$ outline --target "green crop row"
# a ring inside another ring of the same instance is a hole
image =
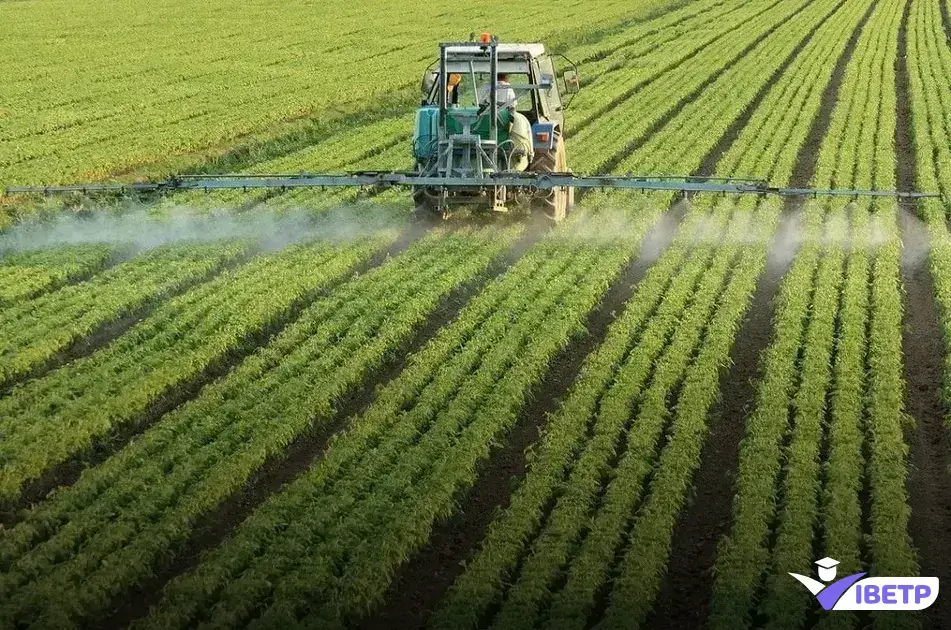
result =
[[[668,345],[653,366],[653,373],[633,405],[625,404],[623,397],[616,398],[611,391],[602,399],[601,412],[609,422],[618,417],[627,428],[619,440],[617,465],[606,476],[597,512],[578,524],[587,530],[565,571],[565,585],[552,596],[547,623],[554,628],[585,627],[596,602],[599,590],[609,583],[617,554],[631,534],[632,516],[640,506],[647,482],[656,462],[658,446],[666,433],[672,415],[667,403],[682,384],[686,370],[694,359],[705,328],[732,274],[741,239],[749,225],[750,212],[731,221],[722,239],[732,244],[716,248],[710,266],[702,276],[688,306],[682,313]],[[500,627],[504,627],[507,602],[498,621]]]
[[[789,406],[798,384],[797,359],[806,328],[805,314],[812,300],[813,279],[818,263],[818,248],[806,244],[803,251],[798,254],[785,278],[778,300],[774,339],[764,355],[762,366],[763,376],[758,386],[755,410],[746,422],[745,434],[741,444],[736,484],[737,492],[733,508],[733,525],[730,537],[721,543],[717,559],[712,608],[711,625],[716,628],[742,627],[752,606],[754,596],[769,557],[769,551],[766,545],[776,503],[775,492],[783,461],[781,444],[788,422]]]
[[[498,601],[506,584],[511,583],[512,574],[543,521],[544,507],[563,486],[570,470],[576,470],[570,489],[580,496],[589,485],[586,481],[600,481],[600,470],[591,468],[601,459],[605,460],[617,436],[601,426],[592,426],[590,421],[599,406],[605,390],[613,381],[619,368],[623,365],[632,388],[642,387],[650,371],[650,365],[664,347],[682,309],[688,301],[698,276],[707,262],[700,255],[684,266],[685,246],[676,242],[648,272],[625,309],[610,329],[605,340],[585,362],[571,394],[549,422],[544,436],[530,457],[530,472],[512,497],[509,508],[491,524],[480,551],[466,566],[466,570],[455,583],[433,624],[437,627],[463,628],[476,627],[487,610]],[[586,439],[584,461],[572,466]],[[638,353],[629,349],[640,338]],[[693,236],[693,230],[685,229],[684,233]]]
[[[767,594],[761,608],[772,622],[777,620],[795,627],[803,621],[786,615],[800,614],[805,598],[799,589],[790,589],[785,572],[778,573],[786,567],[808,566],[812,561],[813,534],[817,522],[821,459],[820,452],[826,401],[831,388],[831,368],[845,253],[838,247],[832,246],[822,252],[811,302],[811,315],[805,337],[801,361],[799,386],[791,402],[793,413],[791,437],[784,453],[786,473],[780,495],[782,499],[782,513],[771,555],[772,569],[766,583]],[[827,222],[827,234],[832,240],[844,240],[847,228],[845,217],[836,212]]]
[[[806,243],[782,285],[774,340],[765,357],[756,408],[749,420],[742,444],[732,534],[722,542],[716,565],[712,627],[746,627],[755,608],[770,627],[801,627],[811,600],[804,589],[789,589],[787,571],[808,573],[820,531],[820,553],[841,560],[844,572],[857,571],[868,565],[891,567],[892,574],[909,574],[917,569],[907,534],[907,507],[903,484],[906,471],[901,423],[903,403],[897,229],[894,204],[853,204],[846,208],[829,203],[826,216],[818,206],[806,206]],[[840,91],[850,97],[839,100],[820,154],[813,185],[821,187],[894,188],[895,64],[901,1],[878,3],[859,39]],[[863,557],[862,491],[868,488],[872,503],[870,557]],[[852,615],[824,619],[823,626],[852,627],[857,621]],[[871,457],[866,463],[863,450],[867,447]],[[885,525],[885,514],[895,522]]]
[[[333,417],[335,402],[360,384],[415,331],[443,297],[482,271],[511,244],[520,230],[466,230],[427,237],[384,265],[348,282],[308,307],[295,323],[223,379],[205,388],[199,397],[171,413],[120,452],[82,475],[79,481],[32,509],[0,542],[0,624],[33,623],[43,627],[69,627],[81,620],[94,620],[107,612],[115,596],[167,565],[176,549],[192,535],[202,518],[241,487],[252,474],[310,427],[322,427]],[[69,606],[59,606],[68,592]],[[536,267],[524,266],[530,277]]]
[[[662,579],[667,562],[672,531],[700,456],[700,448],[706,427],[706,413],[715,398],[718,384],[717,376],[731,346],[738,326],[765,260],[765,246],[771,237],[778,214],[778,206],[760,208],[764,229],[752,240],[756,245],[745,250],[745,260],[736,268],[730,287],[731,296],[708,334],[708,341],[690,370],[681,395],[691,402],[679,399],[669,442],[658,462],[650,493],[630,527],[631,538],[612,585],[609,605],[602,624],[606,627],[631,627],[645,622]],[[800,88],[814,83],[817,76],[830,76],[834,58],[828,54],[827,40],[840,33],[844,25],[857,22],[864,8],[855,3],[835,12],[804,45],[803,50],[767,96],[717,171],[736,175],[736,169],[753,177],[787,179],[808,130],[811,112],[817,111],[821,82],[809,91]],[[552,619],[556,621],[568,620],[564,627],[583,627],[587,616],[579,601],[574,603],[574,617],[559,617],[558,594],[553,607]],[[709,114],[716,101],[689,103],[684,112],[695,106]],[[752,99],[755,85],[745,98]],[[730,71],[722,78],[731,81]],[[586,570],[578,569],[578,575],[587,574]],[[653,165],[639,170],[655,170]]]
[[[191,244],[161,247],[108,270],[85,282],[69,286],[4,309],[0,314],[0,384],[8,383],[13,379],[24,376],[59,353],[104,325],[128,315],[149,302],[200,280],[247,251],[247,244]]]
[[[806,209],[802,228],[805,244],[785,278],[782,291],[777,299],[776,336],[762,358],[763,379],[759,385],[755,413],[748,419],[736,485],[740,489],[734,507],[735,524],[731,537],[721,545],[714,588],[713,623],[733,626],[746,616],[752,605],[752,598],[767,560],[766,533],[771,525],[774,495],[782,464],[781,440],[786,426],[789,406],[797,385],[797,360],[805,329],[805,314],[811,301],[819,251],[817,245],[822,213]],[[778,182],[789,182],[799,150],[818,111],[823,88],[830,81],[835,61],[845,51],[846,39],[841,34],[853,31],[868,6],[868,2],[850,2],[819,29],[764,100],[718,167],[738,176],[758,177]],[[761,134],[768,134],[758,150],[746,150],[750,140]],[[798,116],[789,115],[790,110],[800,112]]]
[[[645,134],[663,113],[670,111],[695,89],[705,84],[719,71],[730,66],[732,60],[771,29],[782,24],[803,5],[811,5],[795,20],[787,23],[788,28],[774,34],[759,46],[759,50],[784,46],[791,51],[808,30],[815,14],[829,11],[818,4],[806,1],[778,4],[752,24],[748,20],[764,9],[764,3],[747,3],[744,8],[747,18],[746,27],[701,50],[686,63],[660,76],[638,95],[635,107],[619,107],[601,116],[599,120],[573,136],[574,165],[580,170],[595,172],[604,168],[615,153]],[[749,55],[733,67],[743,67],[746,72],[746,80],[753,84],[759,84],[757,80],[750,81],[750,73],[766,82],[770,72],[756,72],[757,62],[779,66],[785,54],[773,51],[771,58]],[[680,171],[679,163],[671,159],[665,172]],[[665,154],[660,154],[657,159],[666,160]],[[715,133],[710,133],[710,138],[720,137]],[[734,90],[738,86],[735,82],[730,84]],[[675,136],[682,141],[683,134]]]
[[[838,315],[838,328],[832,372],[833,385],[827,404],[833,421],[827,424],[825,479],[821,493],[819,517],[823,525],[823,543],[833,557],[839,561],[838,569],[844,575],[856,573],[862,568],[862,548],[863,526],[861,496],[865,481],[864,438],[863,432],[866,383],[866,358],[868,351],[867,328],[869,324],[870,281],[871,277],[868,252],[869,242],[869,218],[865,207],[852,207],[851,225],[853,230],[852,247],[846,258]],[[855,626],[855,620],[850,612],[827,620],[826,624],[848,627]]]
[[[913,0],[908,25],[908,61],[913,135],[916,152],[916,166],[917,188],[942,192],[946,199],[951,191],[951,99],[947,93],[934,87],[951,76],[951,50],[944,35],[941,8],[938,3]],[[926,223],[930,239],[929,259],[936,301],[940,310],[940,318],[945,345],[951,348],[951,235],[948,230],[948,218],[951,214],[951,207],[936,198],[920,201],[918,208]],[[943,374],[944,399],[951,399],[951,353],[947,353]]]
[[[0,499],[15,500],[24,483],[36,478],[113,430],[146,413],[150,406],[201,374],[209,365],[221,361],[259,333],[314,298],[316,292],[331,285],[358,264],[383,247],[389,239],[379,238],[341,246],[325,243],[294,246],[274,255],[264,256],[159,306],[155,312],[101,351],[75,361],[47,376],[19,387],[0,401],[0,431],[5,436],[0,448]]]
[[[493,442],[513,423],[531,386],[542,377],[552,356],[580,329],[583,319],[631,254],[654,214],[627,226],[627,239],[606,239],[591,222],[578,215],[566,227],[528,252],[513,268],[474,299],[451,325],[443,329],[378,396],[372,407],[332,441],[323,459],[295,483],[260,507],[237,531],[232,539],[215,551],[194,572],[169,584],[164,601],[145,625],[155,627],[189,626],[202,617],[223,625],[243,625],[255,620],[263,628],[310,616],[304,623],[319,625],[356,614],[380,599],[396,566],[425,541],[435,520],[452,512],[456,492],[473,484],[476,463],[487,456]],[[272,536],[276,528],[284,531],[278,539]],[[204,594],[196,595],[194,586],[200,584]]]
[[[120,252],[115,248],[98,244],[63,246],[8,254],[0,258],[0,308],[34,297],[73,281],[84,278],[106,267]]]
[[[599,121],[601,113],[623,95],[636,90],[637,99],[648,96],[653,89],[649,84],[665,75],[678,72],[678,67],[693,65],[692,57],[724,39],[746,22],[773,8],[777,3],[773,0],[766,0],[749,3],[690,3],[684,10],[696,11],[696,15],[676,22],[676,27],[669,24],[677,19],[672,16],[656,21],[659,31],[653,36],[644,36],[626,47],[615,49],[601,59],[572,58],[582,65],[584,86],[571,102],[569,111],[568,138],[573,139],[578,131]],[[717,69],[715,65],[699,69],[712,73]]]
[[[779,205],[754,207],[750,202],[745,213],[756,214],[757,222],[752,231],[756,246],[745,246],[726,286],[718,301],[715,313],[707,324],[706,332],[699,344],[699,352],[687,369],[673,417],[668,442],[655,463],[655,474],[650,483],[650,495],[641,507],[631,527],[632,535],[613,581],[609,604],[601,628],[628,628],[644,624],[660,588],[669,557],[674,526],[686,500],[690,483],[699,465],[702,447],[707,430],[707,414],[717,398],[720,372],[728,365],[730,351],[766,260],[766,248],[779,218]]]
[[[707,225],[702,212],[689,215],[687,224],[674,245],[653,268],[617,322],[612,325],[597,354],[588,359],[573,392],[548,424],[555,435],[549,434],[522,487],[514,494],[510,509],[495,523],[478,556],[453,589],[434,625],[441,627],[475,627],[488,609],[500,600],[504,582],[513,585],[495,625],[511,627],[529,624],[538,616],[539,606],[587,521],[617,442],[627,432],[629,408],[647,382],[653,361],[661,354],[681,320],[683,308],[691,302],[700,279],[709,265],[723,266],[729,259],[714,263],[712,248],[703,248],[684,260],[699,224],[712,234],[722,234],[729,212],[721,212]],[[558,498],[540,533],[545,504]],[[707,293],[717,290],[715,282],[705,285]],[[513,571],[523,560],[516,584]],[[601,389],[591,388],[589,382],[601,382]],[[566,433],[576,436],[573,442],[565,442]],[[667,285],[666,293],[660,294],[657,285]],[[639,340],[641,345],[633,352],[632,345]],[[574,467],[568,458],[578,455]]]

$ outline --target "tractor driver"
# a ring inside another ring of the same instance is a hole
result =
[[[499,109],[508,109],[515,113],[517,98],[514,90],[511,86],[508,80],[508,74],[504,73],[498,73],[498,86],[496,98]],[[478,98],[480,106],[484,106],[488,104],[490,96],[491,85],[487,84],[480,88]]]
[[[458,87],[461,82],[462,78],[461,74],[457,73],[450,73],[447,78],[448,79],[447,84],[448,99],[449,104],[456,105],[458,104],[459,91]]]

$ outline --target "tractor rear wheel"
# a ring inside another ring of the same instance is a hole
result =
[[[559,187],[541,194],[536,198],[535,207],[549,219],[555,222],[560,222],[565,218],[573,202],[574,192],[571,187]],[[565,146],[563,138],[559,136],[554,151],[537,153],[530,170],[536,173],[549,173],[553,172],[564,173],[568,172]]]
[[[436,202],[432,197],[424,188],[418,187],[413,190],[413,195],[414,209],[413,216],[416,221],[432,222],[442,218]]]

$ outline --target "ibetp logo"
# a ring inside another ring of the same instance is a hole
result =
[[[789,574],[808,588],[825,610],[920,610],[931,606],[937,598],[939,587],[938,578],[889,577],[865,578],[866,573],[858,573],[841,578],[835,581],[837,560],[827,557],[815,562],[818,566],[818,575],[822,582],[794,573]]]

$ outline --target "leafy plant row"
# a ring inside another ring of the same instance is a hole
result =
[[[669,442],[657,463],[649,494],[630,525],[631,539],[612,584],[609,604],[602,625],[606,627],[630,627],[646,622],[666,567],[673,528],[698,462],[706,424],[706,413],[716,396],[719,370],[725,362],[738,326],[765,260],[765,247],[772,235],[779,207],[760,207],[763,225],[744,252],[744,261],[735,269],[729,297],[709,330],[707,340],[689,371],[671,426]],[[825,64],[830,74],[832,62],[822,41],[832,33],[840,33],[843,23],[856,22],[860,14],[845,10],[834,13],[806,44],[803,50],[778,83],[767,95],[720,168],[740,168],[755,178],[777,177],[781,180],[790,177],[798,150],[805,140],[808,124],[768,123],[769,119],[796,121],[797,115],[818,109],[818,86],[812,96],[800,87],[815,80],[816,72],[808,66]],[[585,608],[577,606],[575,614],[564,627],[583,627],[587,618]],[[786,96],[785,102],[773,105],[777,95]],[[552,618],[558,620],[557,595]],[[797,97],[787,98],[791,91]]]
[[[600,628],[626,628],[645,624],[661,585],[669,559],[674,526],[686,500],[691,481],[699,465],[702,447],[707,431],[707,414],[717,398],[720,372],[729,364],[729,354],[765,263],[766,247],[775,228],[779,214],[779,205],[754,207],[747,202],[745,212],[756,215],[756,225],[751,230],[758,245],[742,247],[740,257],[723,292],[719,298],[716,309],[699,344],[699,352],[687,369],[671,422],[668,441],[654,465],[654,475],[650,482],[650,494],[641,506],[630,528],[632,533],[612,584],[609,604]]]
[[[8,254],[0,258],[0,308],[35,297],[44,292],[52,290],[70,282],[82,279],[104,268],[121,253],[115,248],[98,244],[63,246]]]
[[[144,414],[151,406],[200,375],[208,366],[226,359],[268,328],[314,297],[317,291],[330,285],[387,243],[383,237],[345,245],[325,243],[297,245],[273,255],[264,256],[159,306],[155,312],[101,351],[72,362],[44,378],[31,381],[0,400],[0,430],[5,438],[0,445],[0,499],[14,500],[25,483],[36,478],[109,433]]]
[[[247,244],[190,244],[160,247],[106,271],[85,282],[69,286],[4,309],[0,314],[0,384],[8,383],[13,379],[27,374],[76,342],[89,335],[99,327],[121,318],[149,302],[204,278],[226,263],[247,252]]]
[[[253,473],[305,431],[324,426],[333,417],[336,401],[359,385],[402,345],[448,293],[479,273],[514,241],[519,229],[464,230],[427,237],[382,266],[344,284],[306,309],[297,321],[223,379],[204,388],[200,396],[170,414],[104,463],[87,470],[73,486],[61,490],[32,510],[0,540],[0,626],[21,623],[60,628],[96,619],[107,613],[115,597],[168,564],[175,553],[213,509],[239,490]],[[70,606],[59,606],[60,596],[69,598]],[[524,281],[536,268],[526,264]]]
[[[597,171],[604,168],[613,155],[644,135],[665,113],[676,109],[679,103],[694,90],[708,82],[713,75],[730,65],[732,60],[771,29],[782,24],[803,5],[811,5],[789,28],[771,35],[759,48],[786,44],[789,51],[808,29],[813,20],[812,15],[822,12],[816,3],[797,2],[782,4],[760,17],[753,27],[749,21],[737,32],[721,39],[701,50],[687,62],[653,81],[643,93],[639,93],[634,107],[619,107],[602,116],[598,121],[572,137],[574,161],[580,170]],[[784,55],[777,58],[745,57],[733,67],[745,67],[748,81],[750,75],[766,80],[771,72],[756,72],[756,59],[779,66]],[[747,3],[744,9],[750,17],[762,9],[761,3]],[[670,161],[666,172],[681,171],[677,161]],[[717,134],[710,134],[710,138],[717,138]]]
[[[784,572],[808,573],[816,548],[842,561],[843,572],[852,572],[872,564],[908,574],[917,568],[907,535],[907,507],[902,481],[906,472],[901,424],[902,399],[897,230],[894,205],[854,204],[847,208],[831,203],[824,218],[820,206],[807,206],[807,242],[782,286],[776,336],[767,354],[756,406],[742,443],[732,533],[720,546],[713,602],[712,627],[742,627],[750,623],[759,598],[757,622],[777,627],[801,627],[811,601],[804,589],[790,589]],[[902,2],[880,2],[862,32],[840,91],[849,99],[840,99],[822,146],[813,185],[882,188],[894,187],[894,64]],[[887,514],[895,521],[886,527],[881,516],[871,516],[870,555],[863,557],[863,522],[860,503],[864,487],[869,487],[873,514]],[[853,626],[856,618],[846,615],[822,621],[826,626]],[[866,463],[863,451],[867,444],[870,456]]]
[[[628,236],[620,240],[605,238],[595,217],[587,222],[578,214],[575,220],[528,252],[514,267],[475,298],[452,324],[443,329],[378,396],[373,405],[332,441],[323,458],[301,478],[256,510],[228,542],[213,552],[194,572],[168,585],[164,602],[144,625],[156,627],[190,626],[203,618],[215,624],[271,627],[302,619],[304,624],[325,625],[359,613],[381,597],[396,566],[427,539],[434,521],[453,512],[455,493],[473,484],[477,462],[487,457],[492,446],[515,420],[532,385],[540,380],[554,354],[582,329],[583,319],[631,254],[654,214],[628,226]],[[202,585],[203,594],[196,596],[194,586]]]
[[[912,130],[915,148],[917,187],[924,190],[939,191],[947,196],[951,188],[951,100],[944,91],[934,88],[951,75],[951,50],[944,36],[941,7],[936,3],[913,0],[909,16],[907,60],[909,72]],[[945,345],[951,348],[951,236],[948,231],[948,218],[951,214],[951,207],[936,198],[919,201],[918,210],[927,225],[930,243],[929,261],[935,296],[941,315],[940,319]],[[944,399],[951,399],[951,358],[947,358],[943,373]]]
[[[627,108],[635,105],[653,89],[650,84],[666,75],[682,72],[682,68],[694,65],[692,58],[702,51],[726,38],[747,22],[774,8],[776,0],[750,3],[710,2],[688,4],[679,11],[670,13],[650,22],[656,33],[644,34],[627,45],[588,59],[572,51],[583,63],[583,88],[571,102],[572,118],[568,127],[568,138],[573,139],[576,133],[600,121],[602,113],[626,94],[635,91],[635,97],[623,103],[620,107]],[[712,74],[718,68],[715,64],[698,68]],[[688,11],[693,14],[689,17],[679,17]]]
[[[719,371],[723,366],[759,275],[765,262],[766,245],[772,237],[779,207],[766,205],[756,209],[763,222],[734,272],[730,296],[725,296],[716,320],[711,323],[700,353],[691,367],[677,405],[668,443],[657,464],[650,491],[631,526],[631,539],[613,580],[609,604],[600,627],[630,627],[645,623],[661,583],[667,563],[673,529],[698,463],[706,427],[706,413],[716,396]],[[790,178],[814,116],[819,109],[821,92],[844,45],[841,33],[854,29],[866,7],[863,3],[846,3],[842,9],[832,13],[806,42],[788,68],[766,95],[737,140],[717,166],[717,172],[783,182]],[[579,617],[573,625],[578,626],[585,621]]]
[[[784,451],[785,473],[780,492],[782,510],[771,551],[771,566],[766,582],[766,596],[760,608],[772,623],[788,623],[794,628],[804,620],[792,617],[804,613],[805,599],[798,589],[789,589],[786,573],[778,573],[786,567],[807,566],[812,563],[813,536],[817,521],[821,458],[821,443],[823,435],[826,401],[831,392],[832,380],[831,370],[845,255],[840,248],[833,246],[823,251],[819,262],[815,288],[812,295],[811,312],[802,350],[799,385],[791,402],[793,413],[789,442]],[[832,216],[826,231],[831,238],[842,240],[846,229],[844,216]],[[860,477],[861,469],[855,469],[852,474]]]
[[[605,405],[605,393],[610,387],[622,392],[615,407],[621,410],[635,398],[650,376],[652,364],[668,343],[682,310],[689,301],[700,275],[710,263],[711,251],[699,252],[685,260],[704,214],[691,212],[679,238],[651,268],[595,353],[587,358],[570,395],[549,422],[540,444],[530,455],[530,471],[513,495],[509,507],[491,525],[479,553],[470,561],[443,603],[434,623],[438,627],[477,627],[487,611],[499,602],[508,584],[514,583],[516,570],[543,526],[549,527],[546,506],[555,499],[576,509],[563,508],[563,530],[573,515],[582,519],[591,507],[584,499],[596,493],[620,433],[627,423],[626,413],[616,418],[614,424],[593,422]],[[550,534],[551,542],[547,554],[551,557],[556,544],[570,545],[572,540]],[[726,216],[720,216],[720,224],[708,227],[713,234],[722,232]],[[623,381],[616,380],[621,369],[626,375]]]
[[[682,312],[669,344],[654,364],[652,374],[639,391],[609,390],[602,400],[601,421],[624,428],[618,436],[616,464],[607,470],[590,499],[596,506],[588,518],[575,519],[568,538],[577,540],[571,560],[549,570],[564,573],[564,587],[551,595],[550,608],[545,623],[555,627],[584,627],[597,603],[599,591],[609,584],[617,555],[630,534],[631,516],[638,509],[656,462],[659,446],[668,428],[671,416],[667,402],[678,394],[687,367],[694,358],[705,327],[732,272],[732,265],[739,245],[715,249],[709,268],[700,279],[688,305]],[[507,599],[496,622],[497,627],[507,627],[508,623],[531,625],[531,610],[522,610],[518,583]],[[742,234],[748,223],[739,217],[723,232],[725,241]],[[549,519],[550,527],[558,526],[559,509],[570,506],[570,501],[563,506],[559,501]],[[532,560],[527,560],[522,571],[522,581],[531,584]],[[545,548],[545,534],[536,541],[537,548]],[[623,383],[629,375],[621,371],[618,381]],[[631,401],[624,400],[632,393],[636,395]]]

